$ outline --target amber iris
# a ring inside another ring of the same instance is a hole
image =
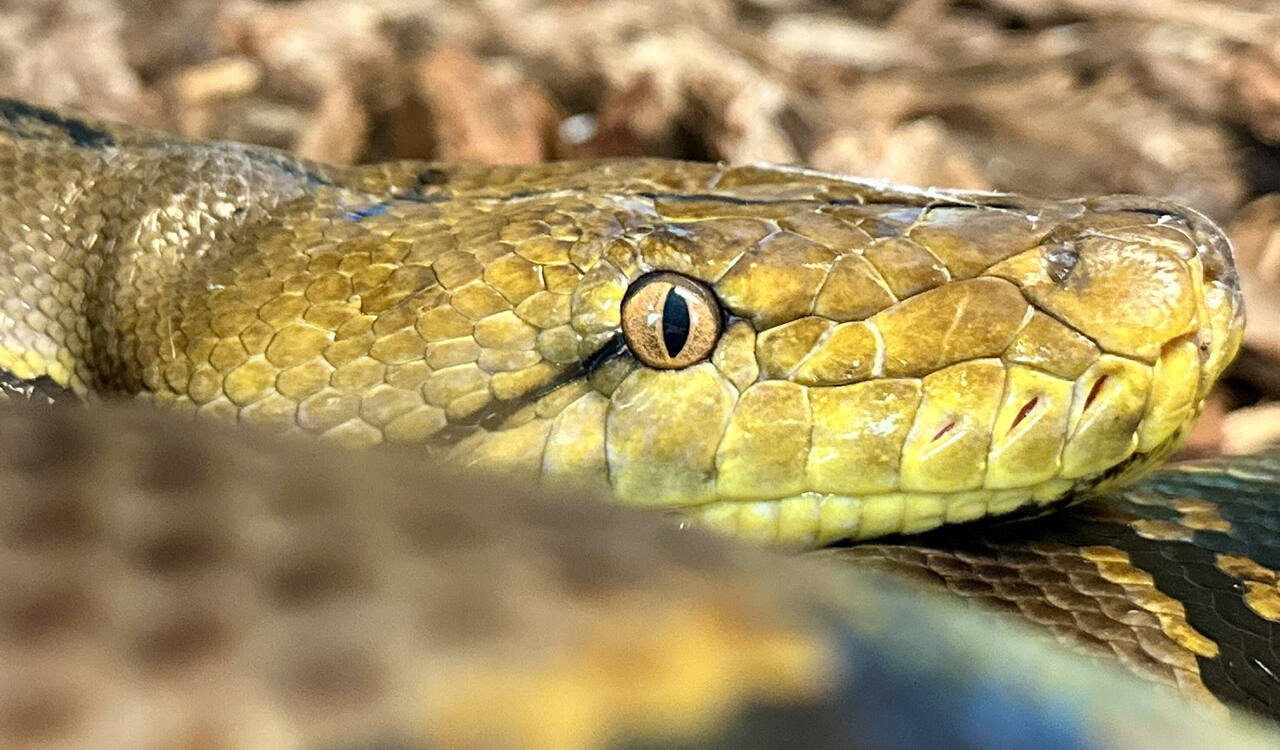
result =
[[[658,369],[679,369],[703,360],[711,353],[719,337],[722,326],[719,306],[710,290],[701,283],[682,275],[668,272],[647,274],[632,285],[622,303],[621,314],[623,335],[632,353],[645,364]]]

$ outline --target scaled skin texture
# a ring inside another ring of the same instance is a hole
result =
[[[186,142],[155,133],[89,123],[7,102],[0,113],[0,369],[21,380],[47,379],[82,395],[135,394],[196,414],[321,434],[348,445],[415,443],[456,464],[608,490],[623,503],[681,511],[697,523],[750,538],[801,545],[909,532],[1050,503],[1143,473],[1175,448],[1240,341],[1243,313],[1228,243],[1216,226],[1192,211],[1158,201],[1120,197],[1053,202],[1011,196],[902,189],[802,170],[638,160],[491,168],[402,163],[339,170],[247,145]],[[651,368],[627,350],[620,303],[635,281],[660,270],[703,284],[721,308],[722,329],[705,359],[678,369]]]

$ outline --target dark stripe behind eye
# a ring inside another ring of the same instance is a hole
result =
[[[667,293],[663,308],[662,321],[662,330],[663,340],[669,357],[675,358],[684,347],[688,338],[690,321],[688,306],[682,295],[672,288]]]

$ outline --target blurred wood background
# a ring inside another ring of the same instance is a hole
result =
[[[1247,348],[1225,385],[1213,395],[1187,453],[1242,452],[1280,440],[1280,3],[1273,0],[867,0],[843,2],[811,0],[364,0],[234,0],[4,0],[0,5],[0,93],[199,137],[243,140],[284,148],[327,162],[355,162],[402,158],[507,162],[649,154],[693,159],[792,163],[920,185],[1009,190],[1040,195],[1130,192],[1171,197],[1200,209],[1229,228],[1245,281],[1249,318]]]

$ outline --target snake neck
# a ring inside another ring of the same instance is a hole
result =
[[[185,268],[199,265],[218,247],[235,247],[246,231],[270,219],[270,208],[304,195],[318,177],[268,151],[230,144],[195,149],[174,141],[147,142],[144,131],[102,129],[93,124],[0,100],[0,194],[5,197],[0,216],[0,361],[0,373],[10,382],[48,382],[81,395],[92,392],[137,392],[142,386],[137,374],[120,365],[132,338],[126,331],[175,325],[171,310],[139,304],[142,299],[164,299],[154,291],[170,287]]]

